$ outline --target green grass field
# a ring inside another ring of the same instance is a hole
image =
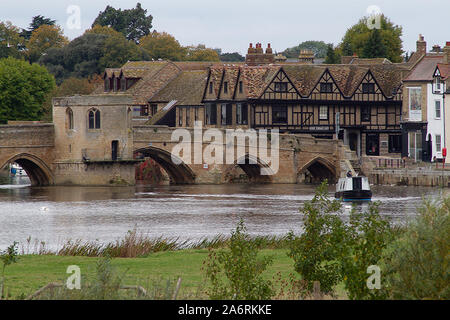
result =
[[[201,269],[203,261],[207,258],[208,250],[204,249],[198,250],[190,249],[186,250],[169,251],[154,253],[144,258],[113,258],[110,263],[118,274],[124,274],[123,285],[140,285],[146,288],[155,281],[175,280],[179,277],[183,278],[179,298],[208,298],[203,294],[194,293],[206,286],[204,275]],[[5,273],[5,288],[11,299],[18,299],[21,295],[25,297],[51,282],[65,283],[68,276],[66,272],[68,266],[73,265],[79,266],[81,270],[82,282],[93,277],[96,272],[96,265],[98,258],[75,256],[35,255],[24,255],[19,257],[18,262],[7,267]],[[274,262],[263,275],[267,279],[272,279],[279,272],[283,279],[287,279],[289,273],[294,273],[293,260],[288,257],[286,249],[264,249],[259,252],[263,255],[270,255],[274,256]]]

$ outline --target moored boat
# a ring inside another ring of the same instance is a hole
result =
[[[350,177],[340,178],[336,185],[336,189],[335,198],[340,199],[343,201],[371,201],[372,193],[370,189],[370,185],[367,177],[361,176],[354,177]]]

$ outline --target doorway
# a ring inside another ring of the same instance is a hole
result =
[[[368,155],[375,156],[379,156],[379,134],[366,134],[366,154]]]

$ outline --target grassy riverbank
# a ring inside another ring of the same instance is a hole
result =
[[[208,249],[199,250],[191,249],[182,250],[158,252],[142,258],[111,258],[111,265],[118,275],[124,275],[123,285],[139,285],[150,290],[156,286],[165,286],[168,279],[176,281],[179,277],[183,278],[178,298],[204,299],[208,298],[203,292],[206,283],[201,269],[203,262],[208,257]],[[38,255],[22,255],[14,266],[7,269],[6,274],[5,288],[11,299],[18,299],[26,297],[47,284],[53,282],[64,283],[69,275],[66,271],[69,265],[78,265],[81,269],[82,283],[95,277],[97,263],[100,258],[93,257],[73,256]],[[260,251],[260,255],[270,255],[274,256],[274,262],[263,275],[265,279],[272,279],[276,278],[287,279],[293,271],[293,260],[288,257],[286,249],[265,249]],[[345,297],[342,290],[339,297]]]

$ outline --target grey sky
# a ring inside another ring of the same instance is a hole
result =
[[[424,35],[430,49],[433,44],[445,45],[445,41],[450,41],[450,0],[296,0],[220,0],[140,0],[128,1],[106,0],[41,0],[37,1],[27,0],[1,0],[0,21],[9,21],[22,28],[28,27],[32,17],[39,14],[56,20],[64,29],[65,35],[72,39],[82,34],[85,29],[89,28],[99,12],[104,10],[108,4],[116,8],[128,9],[134,7],[138,1],[153,17],[153,29],[170,33],[183,45],[203,43],[208,47],[221,48],[223,52],[238,52],[245,54],[249,43],[261,42],[265,48],[268,41],[276,51],[281,51],[307,40],[322,40],[328,43],[338,44],[347,29],[365,15],[368,6],[375,5],[396,24],[403,26],[403,50],[414,51],[419,32]],[[81,30],[71,30],[66,26],[69,15],[66,11],[69,5],[78,5],[81,10]]]

